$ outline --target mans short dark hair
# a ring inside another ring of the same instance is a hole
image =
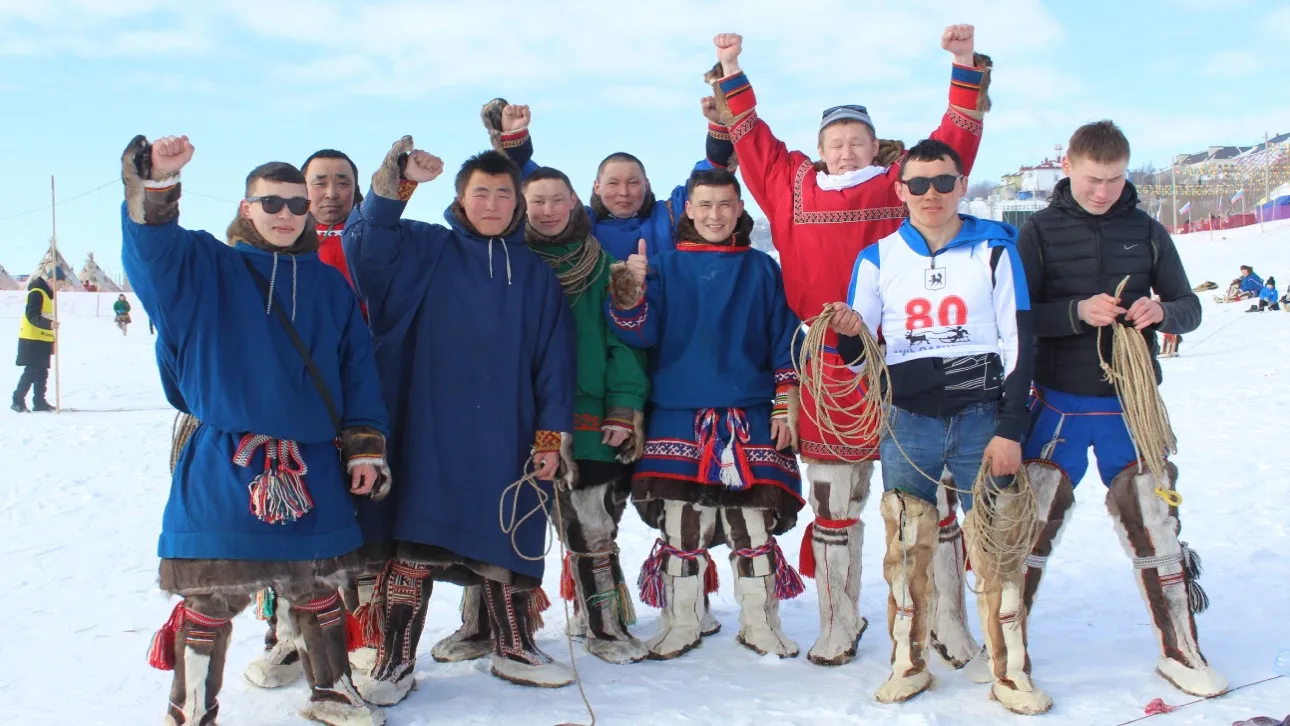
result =
[[[246,177],[246,195],[250,196],[252,186],[256,180],[263,180],[271,182],[305,184],[305,178],[301,171],[291,164],[284,162],[269,162],[256,167]]]
[[[1127,138],[1116,124],[1108,119],[1083,125],[1070,138],[1067,154],[1070,159],[1083,158],[1098,163],[1107,164],[1122,161],[1127,161],[1130,157],[1130,146]]]
[[[647,176],[644,165],[638,158],[631,154],[626,152],[615,152],[606,157],[599,165],[597,171],[597,180],[603,172],[605,167],[610,163],[617,162],[628,162],[636,164],[640,169],[643,176]]]
[[[462,196],[471,177],[477,171],[489,175],[509,175],[518,194],[521,187],[521,172],[518,166],[504,153],[494,150],[489,150],[471,156],[464,162],[455,178],[455,190],[458,197]]]
[[[568,176],[563,172],[557,169],[550,167],[539,167],[528,175],[524,180],[522,190],[526,191],[529,185],[534,182],[548,180],[557,180],[563,182],[572,194],[575,193],[572,184]]]
[[[901,172],[901,179],[904,180],[904,169],[909,161],[932,162],[948,158],[954,165],[957,174],[963,174],[963,167],[961,157],[956,150],[944,142],[934,139],[923,139],[910,148],[902,161]]]
[[[310,155],[305,161],[301,167],[302,174],[307,178],[308,170],[310,163],[316,159],[344,159],[351,167],[353,179],[355,185],[354,202],[356,205],[362,201],[362,197],[359,180],[359,175],[357,167],[354,161],[343,152],[333,149],[321,149]]]
[[[690,176],[686,186],[687,196],[693,195],[696,188],[702,186],[711,186],[716,187],[733,186],[737,198],[741,198],[742,192],[741,187],[735,175],[728,170],[715,168],[706,170],[696,170]]]

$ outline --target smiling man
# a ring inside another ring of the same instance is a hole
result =
[[[493,639],[492,674],[515,683],[553,687],[571,684],[571,674],[536,646],[535,590],[541,586],[547,521],[541,502],[549,500],[558,467],[566,478],[573,477],[572,444],[575,399],[574,328],[561,283],[548,264],[523,244],[524,213],[518,168],[504,155],[492,150],[467,159],[455,177],[456,197],[444,214],[446,226],[400,218],[414,187],[439,177],[444,164],[405,137],[396,143],[372,179],[371,192],[352,214],[344,234],[345,253],[361,296],[367,301],[384,395],[393,419],[391,466],[412,485],[395,502],[392,531],[398,554],[380,576],[371,608],[383,635],[372,675],[356,679],[366,699],[385,706],[402,700],[413,686],[417,650],[434,579],[480,586]],[[499,529],[499,504],[509,520]]]
[[[896,192],[901,144],[877,137],[876,118],[864,105],[848,104],[827,108],[819,118],[818,161],[783,144],[761,116],[754,89],[741,67],[742,39],[738,34],[720,34],[713,39],[721,69],[715,71],[714,95],[738,157],[742,179],[770,222],[773,242],[780,255],[787,295],[794,312],[806,321],[820,314],[824,306],[845,296],[852,267],[860,251],[897,230],[907,213]],[[814,416],[800,416],[800,452],[810,480],[809,499],[815,515],[803,547],[814,559],[819,598],[820,634],[807,656],[812,663],[834,667],[851,661],[868,622],[859,613],[864,510],[878,448],[877,432],[863,432],[841,439],[825,431]],[[970,24],[945,27],[939,45],[953,57],[948,105],[933,136],[956,150],[966,173],[970,173],[981,140],[983,113],[989,109],[988,91],[990,59],[974,51],[974,29]],[[981,652],[965,625],[960,530],[951,507],[945,513],[937,571],[939,598],[931,634],[938,652],[955,667],[962,667]],[[848,376],[829,333],[821,364],[823,374],[835,386]],[[857,430],[857,418],[844,413],[829,414],[837,430]],[[859,392],[838,402],[854,409],[861,405]],[[813,412],[817,404],[805,390],[802,404]],[[817,364],[805,361],[808,371]]]
[[[664,609],[662,630],[647,644],[654,659],[676,658],[701,644],[704,595],[717,587],[717,575],[707,551],[722,531],[730,548],[736,596],[741,608],[738,642],[758,653],[794,657],[799,647],[781,630],[778,602],[801,592],[801,582],[773,537],[791,529],[804,502],[789,423],[790,400],[796,397],[797,380],[791,361],[791,341],[800,322],[788,307],[778,266],[770,256],[750,247],[751,218],[744,210],[737,179],[727,170],[693,172],[676,248],[651,258],[645,240],[614,275],[612,305],[606,306],[616,334],[633,347],[654,349],[657,362],[651,375],[652,411],[644,453],[633,476],[632,497],[643,519],[662,533],[641,574],[643,602]]]
[[[291,604],[289,618],[310,689],[303,715],[334,726],[383,725],[383,714],[363,701],[350,681],[344,609],[335,589],[360,562],[361,531],[355,517],[353,495],[385,496],[391,483],[383,461],[387,415],[381,399],[371,340],[354,298],[340,274],[318,261],[316,233],[308,223],[305,178],[291,165],[274,161],[255,168],[246,179],[246,195],[222,243],[206,232],[187,231],[177,224],[181,172],[195,152],[186,137],[166,137],[150,145],[142,135],[131,141],[122,159],[126,196],[123,224],[123,264],[150,319],[158,321],[157,357],[169,401],[201,422],[177,455],[158,547],[161,589],[184,598],[154,641],[149,662],[174,674],[165,724],[215,724],[233,617],[249,605],[253,593],[268,585]],[[317,378],[301,374],[308,366]]]
[[[1034,300],[1037,347],[1031,420],[1025,451],[1031,478],[1040,494],[1045,529],[1026,562],[1025,605],[1029,610],[1074,498],[1073,490],[1088,469],[1088,449],[1095,451],[1100,479],[1108,488],[1107,505],[1135,572],[1161,648],[1156,670],[1178,689],[1196,696],[1214,696],[1226,690],[1226,679],[1208,664],[1199,648],[1194,614],[1204,608],[1192,554],[1178,538],[1177,465],[1166,461],[1167,482],[1138,467],[1140,458],[1164,459],[1166,451],[1139,451],[1126,428],[1115,387],[1105,377],[1100,360],[1112,360],[1111,335],[1100,330],[1120,320],[1142,332],[1150,352],[1157,384],[1163,379],[1157,357],[1157,333],[1187,334],[1199,327],[1202,311],[1173,242],[1164,227],[1139,208],[1136,190],[1126,177],[1131,146],[1119,128],[1109,120],[1081,126],[1071,137],[1062,168],[1067,177],[1056,184],[1049,207],[1030,217],[1020,234],[1019,247]],[[1119,298],[1114,292],[1127,275],[1128,281]]]
[[[1012,226],[958,214],[957,207],[968,186],[959,155],[944,142],[929,139],[912,146],[902,164],[896,191],[911,217],[894,233],[864,250],[856,261],[847,304],[835,303],[834,327],[842,357],[857,368],[864,364],[858,336],[861,325],[885,339],[892,402],[881,447],[884,492],[880,509],[887,529],[884,575],[889,584],[888,623],[893,646],[891,676],[875,695],[883,703],[907,701],[932,685],[926,661],[933,608],[932,559],[939,542],[937,500],[939,474],[947,468],[961,488],[970,489],[986,459],[1000,491],[995,494],[999,541],[1028,534],[1015,490],[1007,489],[1019,467],[1033,357],[1029,302]],[[1018,713],[1041,713],[1051,707],[1051,700],[1030,683],[1025,645],[1025,613],[1020,608],[1021,576],[985,566],[977,528],[968,526],[967,546],[978,576],[978,609],[995,672],[994,697]],[[969,521],[976,517],[971,494],[959,494]]]

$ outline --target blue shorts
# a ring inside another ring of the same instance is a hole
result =
[[[998,402],[988,402],[971,405],[950,417],[926,417],[892,406],[888,412],[888,429],[880,443],[881,469],[885,491],[900,490],[936,504],[938,483],[944,469],[948,468],[959,490],[971,490],[981,467],[985,448],[995,436]],[[969,491],[959,491],[959,500],[965,513],[972,508],[972,496]],[[1005,487],[1012,483],[1012,476],[995,478],[996,486]]]
[[[1125,423],[1119,401],[1116,397],[1081,396],[1048,389],[1037,388],[1029,403],[1030,425],[1023,449],[1023,459],[1041,459],[1053,462],[1067,474],[1073,486],[1078,485],[1088,469],[1088,449],[1092,447],[1097,459],[1099,473],[1104,484],[1109,486],[1114,477],[1137,460],[1136,452]]]

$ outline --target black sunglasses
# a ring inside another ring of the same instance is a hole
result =
[[[964,178],[960,175],[943,174],[933,177],[914,177],[901,181],[912,195],[919,196],[926,194],[933,186],[939,194],[947,194],[951,192],[959,180]]]
[[[264,211],[269,214],[277,214],[285,205],[293,215],[300,216],[306,214],[309,209],[310,203],[306,197],[293,197],[288,199],[275,195],[266,196],[246,197],[247,202],[260,202]]]

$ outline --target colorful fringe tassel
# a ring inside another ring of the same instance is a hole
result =
[[[657,539],[650,555],[643,564],[638,580],[642,603],[658,608],[666,607],[666,591],[663,570],[663,557],[668,555],[687,561],[694,561],[701,557],[706,561],[704,576],[704,593],[709,594],[719,591],[719,577],[710,555],[706,549],[684,550],[670,546],[663,539]]]
[[[261,434],[246,434],[241,439],[233,459],[234,463],[244,467],[249,466],[252,456],[261,446],[265,448],[265,469],[248,484],[251,513],[262,521],[271,524],[286,524],[296,521],[312,510],[314,504],[303,479],[308,469],[303,461],[297,442],[278,439]]]
[[[530,591],[529,598],[529,603],[531,620],[535,631],[544,627],[545,623],[542,614],[551,607],[551,602],[543,588],[540,587]]]
[[[576,585],[573,574],[573,566],[572,562],[573,556],[573,552],[568,552],[563,559],[562,571],[559,591],[561,598],[567,601],[573,601],[576,597]]]
[[[774,558],[775,595],[780,601],[794,599],[804,591],[804,583],[796,570],[788,563],[774,537],[761,547],[735,550],[733,556],[750,559],[768,554]]]
[[[177,634],[184,623],[189,620],[199,625],[213,630],[227,624],[228,620],[211,618],[195,611],[187,609],[181,600],[175,607],[163,627],[154,634],[147,653],[147,661],[150,666],[159,670],[172,671],[175,667]]]

